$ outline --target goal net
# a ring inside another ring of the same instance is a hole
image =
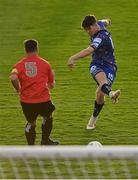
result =
[[[95,148],[88,146],[31,146],[33,147],[27,146],[0,146],[0,179],[107,179],[111,178],[118,179],[138,179],[138,146],[107,146],[99,148]]]

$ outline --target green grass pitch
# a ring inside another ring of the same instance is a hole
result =
[[[98,140],[104,145],[117,145],[121,144],[126,145],[138,144],[138,67],[138,53],[137,21],[138,13],[137,9],[138,5],[138,0],[118,0],[114,1],[110,0],[78,0],[74,1],[56,0],[13,0],[0,0],[0,145],[26,145],[24,134],[25,119],[22,113],[18,98],[14,93],[9,81],[9,74],[13,65],[24,56],[23,47],[23,40],[30,38],[34,38],[39,41],[40,51],[40,55],[51,63],[56,73],[56,88],[51,92],[53,101],[56,106],[56,110],[54,114],[54,127],[52,133],[52,138],[59,140],[62,145],[86,145],[89,141]],[[119,103],[114,106],[108,97],[106,99],[106,105],[101,113],[95,130],[85,130],[86,125],[92,112],[95,95],[96,85],[89,73],[89,69],[90,57],[80,60],[73,71],[69,71],[67,67],[67,61],[70,56],[89,45],[89,38],[85,32],[81,29],[81,21],[86,14],[95,14],[98,19],[107,18],[111,18],[112,24],[109,30],[111,31],[115,47],[115,51],[118,67],[118,71],[116,80],[113,86],[113,89],[121,88],[122,94]],[[41,119],[39,116],[37,127],[37,137],[36,144],[40,144],[41,133],[40,129]]]

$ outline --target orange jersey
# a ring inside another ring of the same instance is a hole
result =
[[[22,102],[29,103],[37,103],[46,102],[50,100],[50,92],[48,86],[49,82],[50,84],[54,83],[54,78],[51,66],[47,61],[36,55],[31,55],[24,58],[14,65],[12,73],[17,75],[20,83],[20,99]]]

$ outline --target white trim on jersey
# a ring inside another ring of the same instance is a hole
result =
[[[97,48],[100,44],[102,41],[102,39],[100,38],[95,38],[92,43],[92,47],[93,46]]]

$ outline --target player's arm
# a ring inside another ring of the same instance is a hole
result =
[[[69,68],[73,68],[75,66],[75,62],[81,58],[83,58],[87,56],[88,56],[93,53],[94,49],[93,47],[89,46],[89,47],[77,53],[69,58],[68,63]]]
[[[55,85],[55,74],[53,69],[52,71],[51,67],[48,74],[48,87],[49,89],[53,89]]]
[[[12,85],[18,94],[20,91],[20,85],[18,77],[18,72],[16,68],[14,68],[11,73],[10,78]]]
[[[110,24],[111,26],[111,20],[109,19],[103,19],[99,21],[103,22],[105,27],[109,26]]]

